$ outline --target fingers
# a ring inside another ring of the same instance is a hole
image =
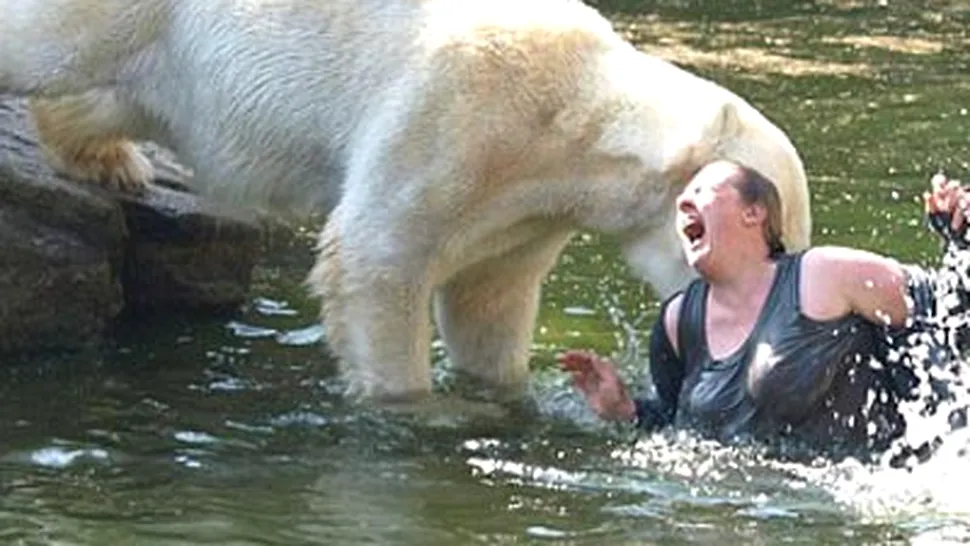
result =
[[[600,387],[604,380],[616,375],[609,360],[596,355],[593,351],[571,350],[556,356],[560,369],[571,374],[574,386],[578,389],[588,394],[597,391]]]
[[[609,419],[632,419],[635,415],[635,408],[612,362],[607,358],[601,357],[590,351],[572,350],[556,356],[561,369],[571,374],[573,386],[585,396],[589,405],[601,417]]]
[[[959,187],[959,183],[948,179],[944,174],[938,173],[931,178],[930,183],[931,186],[930,191],[927,195],[928,199],[928,203],[932,211],[948,210],[952,198],[954,193]]]
[[[960,226],[957,223],[957,216],[962,214],[961,205],[962,189],[959,182],[955,180],[948,180],[943,187],[943,191],[945,196],[944,206],[944,210],[950,212],[951,216],[951,228],[956,232],[962,224],[962,218]]]
[[[936,211],[943,211],[948,212],[953,209],[956,201],[957,193],[960,189],[959,182],[944,179],[932,188],[933,197],[933,202]]]
[[[557,356],[557,361],[563,371],[581,371],[594,372],[603,368],[604,364],[608,367],[612,367],[609,360],[591,351],[575,350],[571,350]]]
[[[947,178],[942,172],[936,174],[930,179],[931,188],[935,191],[945,185]]]
[[[956,198],[953,213],[953,218],[950,222],[950,225],[953,229],[954,233],[959,233],[964,224],[966,223],[967,207],[970,203],[970,199],[968,199],[966,192],[961,191]]]
[[[592,360],[591,365],[592,368],[601,380],[608,379],[612,379],[617,377],[616,369],[613,363],[605,358],[597,357]]]
[[[587,351],[573,350],[557,355],[557,361],[561,370],[571,374],[574,387],[583,392],[587,393],[594,389],[595,385],[594,371],[592,367],[593,353]]]
[[[572,378],[573,386],[588,397],[596,394],[599,389],[600,383],[597,377],[590,374],[582,373],[574,374]]]
[[[924,196],[925,213],[934,213],[943,210],[941,202],[947,180],[946,176],[941,173],[937,173],[930,179],[930,191],[924,192]]]
[[[579,350],[570,350],[557,356],[557,361],[563,371],[587,371],[592,365],[592,361],[597,358],[594,352]]]
[[[950,228],[955,231],[959,231],[968,221],[968,207],[970,207],[970,197],[959,181],[949,179],[942,173],[938,173],[930,179],[931,191],[924,193],[924,211],[929,214],[941,212],[949,213],[951,217]]]

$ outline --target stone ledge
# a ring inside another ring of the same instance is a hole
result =
[[[124,310],[159,311],[166,309],[222,309],[242,303],[247,293],[253,268],[259,256],[263,221],[255,215],[247,219],[226,212],[204,199],[178,189],[190,174],[156,148],[147,149],[158,172],[157,184],[140,196],[121,195],[68,180],[52,171],[37,146],[34,129],[21,99],[0,100],[0,331],[0,353],[87,347],[100,342],[107,326]]]

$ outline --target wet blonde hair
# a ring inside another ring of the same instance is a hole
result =
[[[744,203],[748,205],[757,205],[763,207],[766,212],[766,218],[763,227],[763,234],[769,249],[769,256],[774,257],[787,252],[782,241],[783,229],[781,198],[775,184],[755,169],[742,165],[737,165],[741,175],[734,177],[731,184],[737,189]]]

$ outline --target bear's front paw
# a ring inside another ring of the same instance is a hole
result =
[[[93,142],[82,145],[68,153],[58,153],[50,154],[54,167],[63,174],[75,180],[97,184],[107,189],[128,193],[141,193],[154,177],[154,168],[148,159],[132,142],[124,140],[112,140],[101,142]]]

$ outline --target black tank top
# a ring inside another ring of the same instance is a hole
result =
[[[902,425],[895,409],[893,392],[875,358],[880,346],[882,329],[857,314],[826,321],[813,320],[802,314],[799,298],[802,253],[779,257],[772,287],[750,335],[731,355],[717,361],[711,357],[705,332],[705,321],[708,286],[702,279],[694,280],[686,290],[681,308],[677,334],[685,375],[678,401],[675,424],[697,429],[724,441],[749,436],[764,439],[788,437],[803,440],[811,445],[845,443],[854,447],[881,448],[887,439],[898,433]]]

